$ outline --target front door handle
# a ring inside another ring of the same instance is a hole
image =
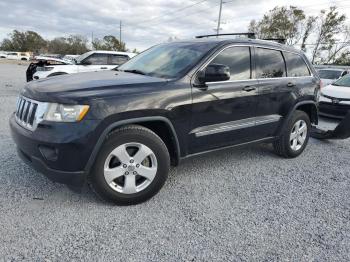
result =
[[[287,85],[287,87],[294,87],[295,85],[295,83],[289,82]]]
[[[100,67],[100,69],[107,69],[107,67]]]
[[[249,86],[245,86],[242,90],[246,91],[247,92],[253,91],[257,89],[254,87]]]

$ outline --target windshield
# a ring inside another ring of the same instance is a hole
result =
[[[333,85],[339,86],[350,87],[350,75],[346,75],[340,79],[331,85]]]
[[[318,72],[321,79],[338,79],[341,75],[342,71],[332,70],[319,70]]]
[[[138,55],[121,66],[116,70],[126,71],[169,79],[181,77],[188,71],[209,51],[216,46],[216,43],[203,43],[171,43],[158,45],[153,47]]]

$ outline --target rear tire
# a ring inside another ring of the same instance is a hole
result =
[[[288,122],[286,127],[281,136],[275,140],[273,144],[275,152],[279,155],[286,158],[293,158],[299,156],[304,150],[308,142],[310,134],[311,127],[310,118],[306,113],[302,111],[296,110],[291,118]]]
[[[143,202],[151,198],[159,191],[166,181],[168,175],[170,164],[170,157],[167,147],[159,136],[149,129],[136,125],[131,125],[117,129],[108,135],[103,144],[93,167],[92,172],[89,178],[89,183],[92,188],[101,198],[119,205],[131,205]]]

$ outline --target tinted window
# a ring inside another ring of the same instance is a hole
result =
[[[341,75],[342,71],[336,70],[320,70],[318,71],[320,78],[325,79],[338,79]]]
[[[286,75],[285,65],[284,60],[280,51],[260,48],[257,48],[257,78],[270,78],[285,77]]]
[[[250,51],[250,47],[232,47],[224,50],[214,58],[210,64],[221,64],[225,65],[229,67],[231,76],[230,80],[242,80],[251,78],[251,72]]]
[[[283,54],[285,58],[287,69],[287,75],[290,77],[294,77],[309,76],[310,74],[309,70],[303,59],[299,55],[287,52],[284,52]]]
[[[109,64],[114,65],[120,65],[124,63],[129,60],[128,56],[120,55],[112,54],[111,56],[110,54],[110,59],[111,59]]]
[[[97,65],[107,65],[107,63],[108,55],[106,54],[98,53],[94,53],[83,61],[84,64]]]

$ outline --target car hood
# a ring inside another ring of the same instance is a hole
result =
[[[51,77],[30,82],[26,85],[21,94],[26,97],[36,100],[46,102],[71,103],[77,103],[81,101],[87,101],[93,99],[103,98],[120,95],[142,95],[143,93],[156,91],[160,85],[164,85],[168,80],[161,78],[146,76],[138,74],[115,71],[106,71],[81,73]]]
[[[60,62],[66,64],[73,65],[74,63],[75,62],[66,59],[62,59],[49,57],[41,56],[37,56],[36,58],[35,56],[35,60],[47,61],[51,61]]]
[[[338,86],[333,85],[329,85],[321,89],[322,94],[332,97],[337,98],[350,99],[350,87]]]

